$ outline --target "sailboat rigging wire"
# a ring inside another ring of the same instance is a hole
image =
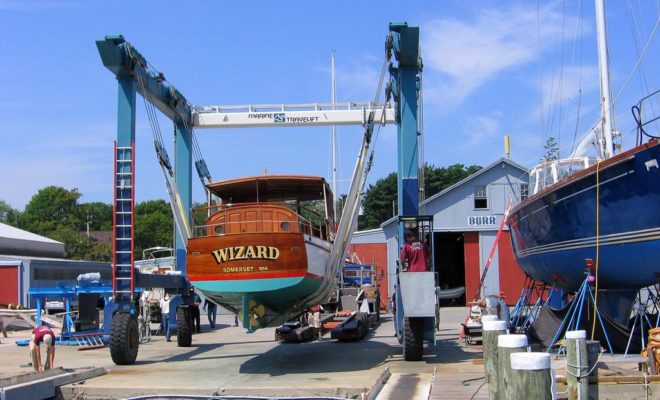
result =
[[[541,133],[543,133],[544,142],[546,138],[544,132],[545,128],[544,104],[543,91],[543,82],[542,73],[543,73],[542,64],[541,34],[540,13],[539,0],[536,0],[537,31],[537,38],[538,60],[538,77],[539,89],[540,103],[541,125]]]
[[[640,55],[640,50],[641,36],[639,29],[639,24],[637,23],[637,19],[630,0],[627,1],[628,7],[626,7],[628,12],[628,16],[630,20],[630,28],[637,57]],[[647,75],[643,65],[640,65],[640,77],[639,82],[641,91],[646,93],[650,92]],[[655,102],[651,102],[651,108],[655,111],[654,103]]]
[[[638,59],[633,68],[627,77],[622,86],[619,90],[617,94],[612,101],[610,108],[613,108],[616,102],[632,78],[637,69],[645,57],[660,24],[660,16],[658,16],[654,27],[646,43],[644,48],[638,58]]]
[[[558,120],[557,127],[558,131],[557,136],[557,143],[560,148],[561,144],[562,116],[563,107],[562,103],[563,87],[563,80],[565,63],[564,59],[565,55],[565,49],[564,49],[566,40],[565,37],[565,17],[566,13],[565,6],[565,0],[562,4],[562,20],[561,27],[562,31],[560,51],[561,52],[559,72],[559,76],[557,84],[557,90],[552,113],[552,119],[549,128],[549,135],[553,128],[556,114],[559,107],[558,116]],[[556,157],[561,158],[558,153]],[[553,81],[554,79],[554,71],[553,73]]]
[[[580,41],[579,55],[578,90],[576,120],[574,134],[569,155],[572,155],[576,144],[581,114],[582,94],[582,76],[583,54],[583,50],[582,41]],[[580,0],[578,6],[578,14],[576,18],[576,24],[579,22],[580,30],[580,38],[582,38],[584,33],[583,2]],[[577,41],[577,26],[576,26],[575,39],[574,38],[573,56],[574,58]]]

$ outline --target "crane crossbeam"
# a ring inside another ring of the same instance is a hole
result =
[[[199,106],[193,108],[193,126],[200,128],[221,128],[315,126],[342,125],[365,125],[368,121],[369,113],[373,111],[375,122],[383,124],[396,124],[395,113],[395,105],[391,103],[382,104],[372,103],[311,103],[309,104],[272,104],[229,106]]]

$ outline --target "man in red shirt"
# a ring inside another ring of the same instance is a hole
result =
[[[32,333],[32,337],[29,343],[30,355],[32,362],[35,371],[43,371],[44,369],[41,365],[41,360],[40,345],[42,342],[46,344],[46,356],[45,369],[51,369],[54,363],[55,345],[55,334],[44,321],[41,326],[35,328]]]
[[[406,234],[406,242],[403,246],[401,252],[401,261],[404,271],[415,272],[423,272],[427,271],[428,259],[428,255],[429,253],[425,244],[418,240],[416,234],[412,231],[408,231]]]

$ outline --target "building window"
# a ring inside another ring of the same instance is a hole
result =
[[[488,207],[487,192],[487,187],[485,186],[477,186],[476,188],[475,186],[474,204],[474,208],[477,209],[487,209]]]
[[[529,185],[527,184],[520,184],[520,199],[521,201],[525,201],[529,196]]]

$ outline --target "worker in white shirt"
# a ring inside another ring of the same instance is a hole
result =
[[[171,342],[170,336],[171,338],[170,331],[169,323],[170,303],[170,296],[167,292],[162,300],[161,298],[160,304],[162,320],[162,325],[165,336],[167,342]]]

